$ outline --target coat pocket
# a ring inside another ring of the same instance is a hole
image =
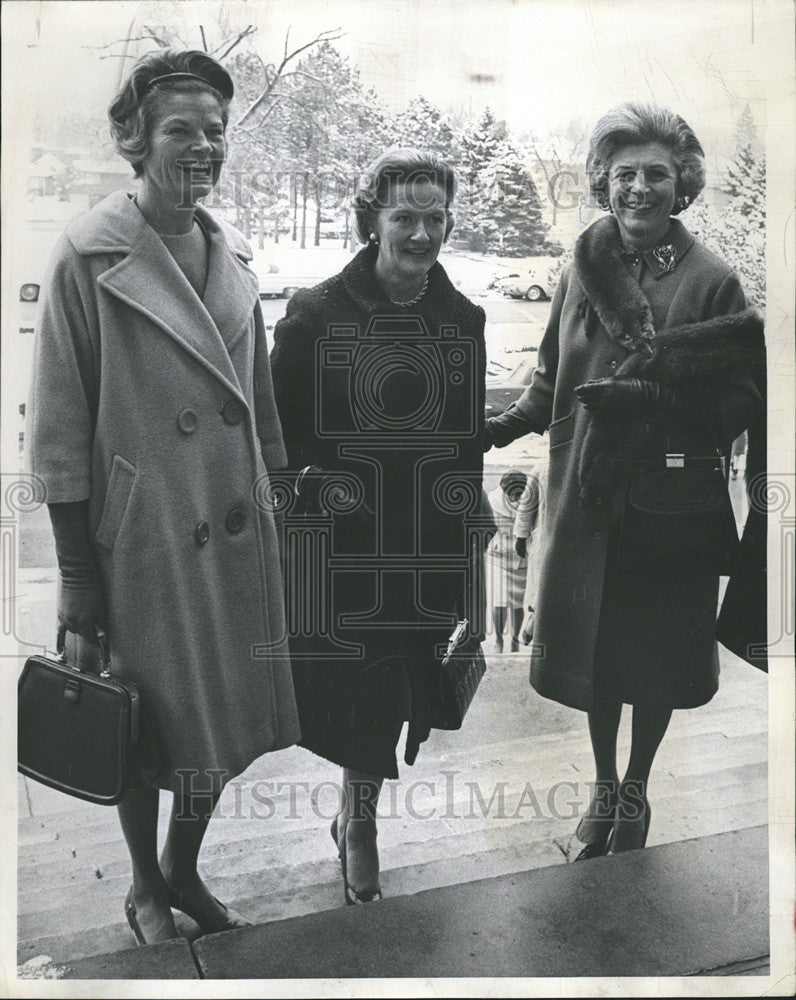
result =
[[[684,467],[646,470],[633,479],[629,487],[622,514],[618,558],[620,567],[631,571],[656,573],[681,572],[704,573],[714,575],[731,575],[737,564],[739,545],[730,498],[720,464],[709,461],[688,463]]]
[[[109,550],[113,549],[128,503],[136,473],[136,468],[116,454],[114,459],[102,514],[95,536],[96,542]]]
[[[571,412],[565,416],[558,419],[551,423],[548,429],[549,437],[549,448],[552,449],[568,442],[572,439],[574,431],[574,411]]]

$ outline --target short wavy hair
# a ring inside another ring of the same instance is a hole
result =
[[[200,50],[178,50],[164,49],[148,53],[138,60],[108,110],[111,134],[118,153],[131,163],[136,177],[143,174],[143,163],[148,153],[153,124],[165,94],[199,92],[210,92],[218,101],[225,130],[228,120],[229,108],[234,89],[231,78],[222,65]],[[175,73],[188,73],[191,77],[153,82],[159,77]]]
[[[451,210],[457,188],[457,181],[453,167],[436,155],[411,147],[396,147],[388,150],[371,162],[362,173],[353,201],[356,234],[361,243],[368,243],[379,209],[389,206],[389,191],[398,183],[427,179],[445,191],[446,228],[444,237],[446,241],[454,225],[454,217]]]
[[[694,132],[684,119],[666,108],[648,104],[629,102],[611,109],[596,124],[591,135],[586,165],[591,195],[602,209],[608,210],[609,173],[614,158],[619,150],[629,145],[656,142],[670,150],[677,169],[677,190],[672,214],[678,214],[694,201],[705,186],[706,172],[704,151]]]

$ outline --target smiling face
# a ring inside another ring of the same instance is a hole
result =
[[[445,190],[425,177],[413,181],[397,183],[390,188],[388,206],[378,210],[373,228],[379,243],[378,268],[397,282],[409,282],[422,279],[437,259],[446,234],[447,219]]]
[[[658,143],[653,142],[622,147],[615,155],[609,173],[609,203],[619,225],[623,241],[630,249],[645,249],[652,247],[666,235],[670,224],[670,216],[677,196],[678,170],[670,149]]]
[[[165,207],[188,207],[209,193],[218,180],[226,154],[225,129],[220,106],[216,98],[209,92],[167,92],[160,100],[149,138],[148,152],[143,162],[143,189],[148,197]]]

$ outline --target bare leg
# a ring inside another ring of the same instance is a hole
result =
[[[650,820],[650,810],[647,798],[647,787],[653,761],[670,722],[672,711],[669,707],[650,704],[633,706],[631,751],[627,769],[620,788],[617,818],[612,837],[611,848],[612,853],[644,847]]]
[[[498,651],[502,652],[503,648],[503,634],[505,630],[507,610],[503,605],[493,607],[493,621],[495,632],[495,644]]]
[[[516,653],[519,649],[519,637],[524,615],[523,607],[511,607],[511,651]]]
[[[578,826],[576,836],[586,844],[603,843],[610,829],[605,825],[612,823],[618,783],[618,775],[616,757],[617,734],[622,712],[622,702],[599,702],[588,713],[588,722],[595,767],[595,781],[593,795],[585,813]]]
[[[633,707],[631,751],[626,772],[623,780],[640,782],[644,787],[645,792],[654,759],[671,720],[672,708],[650,704],[641,704]]]
[[[220,795],[206,793],[189,795],[175,794],[167,836],[160,862],[160,867],[169,890],[171,905],[189,915],[204,930],[210,932],[224,930],[232,926],[245,926],[248,922],[219,902],[209,891],[197,871],[198,857],[207,827]]]
[[[122,829],[131,857],[133,872],[133,882],[131,900],[134,907],[134,916],[147,943],[154,943],[178,937],[168,902],[168,890],[160,870],[157,857],[157,831],[159,791],[155,788],[141,789],[131,789],[117,807]]]
[[[350,886],[359,896],[368,895],[379,891],[379,864],[377,842],[376,809],[383,778],[344,768],[343,773],[344,794],[341,811],[337,818],[337,835],[342,855],[345,859],[347,879]]]

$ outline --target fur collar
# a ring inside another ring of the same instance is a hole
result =
[[[609,336],[629,350],[650,353],[650,343],[655,336],[651,309],[639,285],[625,267],[623,258],[627,256],[621,241],[618,224],[611,215],[598,220],[580,235],[575,245],[573,267],[589,302]],[[676,249],[678,263],[693,245],[694,240],[679,220],[673,219],[669,239]]]

